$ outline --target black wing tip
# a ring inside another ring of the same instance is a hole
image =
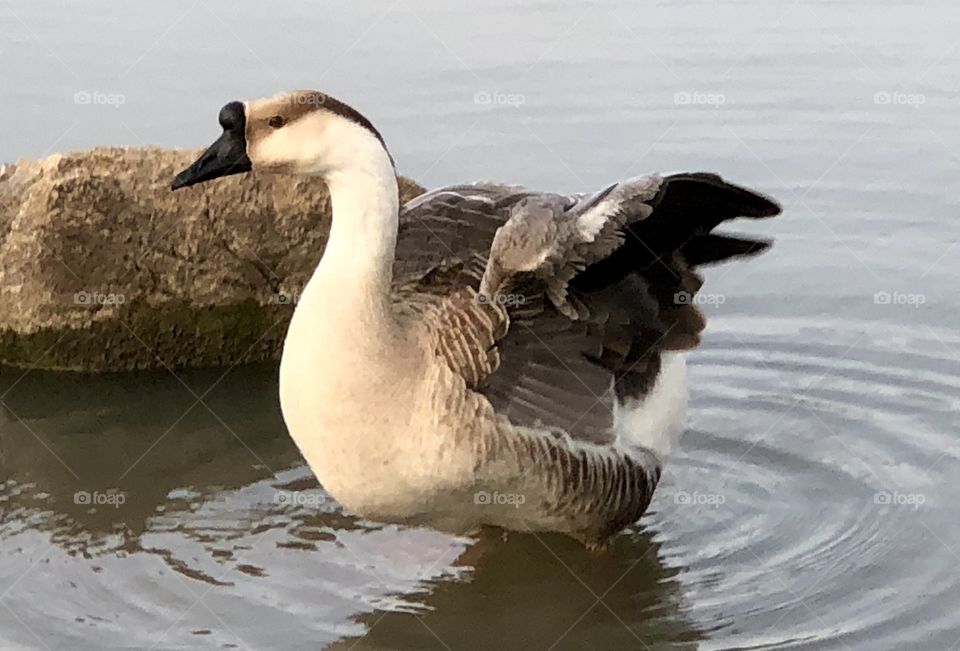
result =
[[[773,244],[773,240],[728,234],[716,233],[695,236],[686,242],[680,249],[687,263],[695,267],[697,266],[715,264],[729,259],[750,257],[758,255],[768,250]]]
[[[734,206],[738,216],[752,218],[766,218],[776,216],[782,213],[782,207],[776,200],[764,194],[724,180],[720,175],[708,172],[694,172],[668,175],[665,179],[668,183],[684,185],[688,183],[702,187],[709,186],[724,194],[725,203]]]
[[[754,201],[755,209],[755,213],[745,216],[761,218],[773,217],[782,214],[782,206],[775,200],[761,193],[749,190],[744,190],[749,193]]]

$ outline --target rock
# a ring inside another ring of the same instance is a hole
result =
[[[0,363],[21,367],[97,371],[232,365],[278,358],[293,300],[321,257],[330,221],[329,195],[323,182],[313,178],[248,174],[228,177],[173,193],[168,187],[175,174],[194,160],[199,152],[185,150],[101,148],[0,167]],[[400,177],[401,203],[424,191],[418,184]]]

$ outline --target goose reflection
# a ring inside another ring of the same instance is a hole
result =
[[[656,538],[642,526],[617,538],[611,550],[598,555],[561,536],[485,534],[474,540],[427,530],[383,526],[345,515],[317,484],[284,431],[274,396],[275,368],[269,365],[213,372],[88,377],[3,370],[0,380],[4,406],[0,415],[0,546],[25,546],[42,534],[68,563],[66,572],[78,586],[78,606],[60,612],[65,628],[102,607],[82,602],[132,583],[141,588],[137,595],[119,595],[101,608],[120,613],[118,623],[149,616],[140,642],[184,646],[225,645],[355,649],[536,647],[589,648],[601,639],[606,648],[692,648],[701,635],[685,616],[677,569],[664,565]],[[128,631],[103,631],[102,644],[130,641]],[[14,578],[25,573],[12,556],[4,562],[3,573]],[[28,592],[11,603],[22,610],[39,605]],[[177,605],[165,609],[161,596],[179,593]],[[38,575],[36,591],[41,597],[53,589]],[[202,594],[206,608],[190,608]]]
[[[521,648],[581,649],[592,648],[651,649],[668,645],[673,649],[693,649],[703,636],[682,613],[684,602],[676,576],[680,570],[663,565],[655,538],[645,531],[630,531],[616,538],[612,548],[600,557],[559,536],[510,535],[506,540],[481,541],[480,545],[490,542],[462,577],[427,580],[416,612],[376,611],[358,617],[365,628],[362,634],[339,641],[329,649],[456,649]]]

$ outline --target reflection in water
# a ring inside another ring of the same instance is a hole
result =
[[[43,523],[34,522],[31,527],[52,532],[53,540],[70,552],[89,556],[106,546],[135,552],[151,518],[166,511],[190,511],[216,491],[241,487],[294,463],[299,457],[285,433],[279,414],[272,368],[237,368],[222,380],[223,371],[192,372],[176,378],[166,372],[97,377],[4,370],[0,380],[0,395],[5,393],[0,440],[0,463],[7,481],[5,488],[4,533],[23,519],[15,513],[25,508],[39,514]]]
[[[732,317],[718,321],[692,366],[693,423],[667,469],[649,514],[605,554],[592,554],[562,536],[482,535],[478,540],[379,524],[345,515],[317,484],[284,432],[276,400],[274,367],[240,368],[219,381],[200,406],[180,381],[165,373],[99,378],[32,374],[7,391],[20,372],[2,373],[7,410],[0,431],[4,482],[0,489],[0,581],[10,587],[0,610],[0,645],[72,644],[72,648],[156,647],[433,648],[622,648],[826,648],[845,640],[851,648],[904,648],[920,634],[948,647],[960,598],[952,554],[935,552],[960,534],[954,517],[958,491],[945,480],[960,456],[954,433],[960,425],[954,362],[932,355],[940,341],[959,346],[956,336],[941,330],[926,338],[893,326],[848,321],[849,332],[817,346],[795,343],[824,331],[823,323]],[[219,373],[191,372],[183,379],[198,396],[219,379]],[[76,504],[78,490],[95,503]]]
[[[331,648],[342,649],[448,648],[461,649],[518,648],[586,649],[601,646],[612,649],[655,648],[670,642],[673,648],[695,648],[700,635],[680,613],[683,601],[679,584],[674,578],[678,571],[665,567],[660,558],[659,547],[645,532],[620,536],[610,551],[596,556],[562,536],[511,535],[505,542],[495,541],[476,562],[464,581],[427,581],[430,593],[422,599],[424,610],[416,615],[394,612],[367,614],[360,619],[368,626],[363,637],[348,639]]]
[[[36,643],[27,628],[55,642],[82,633],[85,645],[138,644],[135,623],[141,626],[143,645],[270,645],[272,640],[310,640],[343,648],[431,648],[441,639],[457,648],[486,648],[498,640],[521,640],[535,647],[581,648],[597,636],[626,648],[659,640],[692,641],[698,636],[679,612],[682,601],[675,573],[661,564],[657,544],[645,532],[622,536],[608,553],[595,556],[565,537],[485,536],[476,541],[425,530],[382,526],[344,515],[315,482],[284,431],[274,395],[275,371],[271,366],[236,370],[218,382],[221,373],[193,371],[182,376],[191,390],[166,373],[94,378],[37,373],[27,375],[8,393],[0,442],[5,483],[0,490],[0,536],[4,542],[0,570],[9,585],[25,574],[41,593],[14,591],[6,602],[23,622],[5,627],[11,643]],[[51,604],[41,595],[67,585],[67,599]],[[22,374],[4,370],[2,395]],[[190,406],[216,382],[203,404]],[[43,604],[43,619],[31,616]]]

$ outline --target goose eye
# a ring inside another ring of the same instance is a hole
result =
[[[269,126],[275,129],[281,128],[286,122],[284,118],[278,115],[279,116],[272,116],[268,122]]]

